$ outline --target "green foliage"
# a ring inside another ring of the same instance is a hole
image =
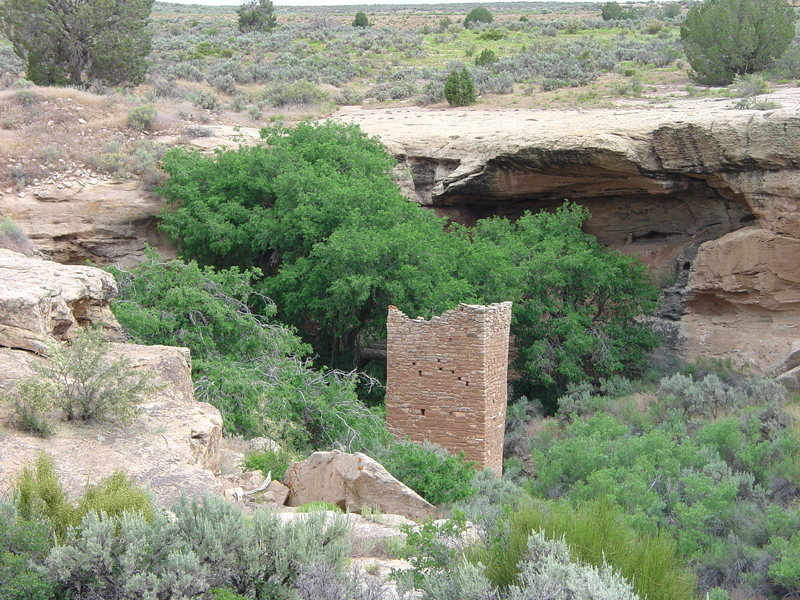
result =
[[[625,520],[641,534],[669,533],[677,554],[695,565],[701,588],[745,589],[747,593],[786,594],[788,579],[778,582],[768,571],[791,573],[792,552],[789,540],[800,515],[789,499],[797,495],[798,468],[797,451],[800,443],[782,406],[787,394],[781,383],[720,369],[713,373],[696,368],[694,377],[678,375],[662,379],[655,399],[646,412],[624,409],[624,401],[597,396],[584,389],[559,403],[573,402],[572,423],[549,429],[532,441],[532,460],[537,466],[537,477],[524,485],[534,496],[542,498],[564,497],[579,507],[590,501],[610,501],[628,515]],[[784,568],[772,566],[785,560]],[[607,551],[608,562],[617,566]],[[567,530],[555,529],[556,536]],[[564,522],[576,521],[571,515]]]
[[[487,8],[481,6],[472,9],[467,15],[464,20],[464,26],[467,27],[472,24],[485,23],[490,23],[494,21],[492,14]]]
[[[566,205],[552,214],[524,215],[516,224],[502,218],[483,220],[472,230],[453,226],[454,234],[445,234],[443,221],[404,200],[390,177],[393,162],[377,141],[364,135],[356,126],[328,123],[261,130],[269,145],[217,151],[214,158],[177,149],[164,156],[164,167],[171,176],[161,189],[167,200],[161,227],[184,256],[215,267],[260,267],[266,276],[261,283],[280,308],[279,318],[298,327],[329,365],[359,366],[363,341],[384,336],[387,305],[394,304],[406,313],[430,317],[463,302],[515,301],[513,330],[521,351],[515,367],[528,379],[529,390],[554,399],[570,383],[634,371],[642,364],[642,353],[656,346],[658,338],[639,317],[653,312],[657,295],[641,263],[617,253],[608,252],[580,229],[588,213],[578,207]],[[465,91],[460,82],[470,74],[464,69],[453,73],[460,94]]]
[[[331,123],[319,125],[304,123],[293,129],[274,128],[262,131],[269,145],[217,151],[214,158],[178,150],[166,154],[163,166],[171,175],[162,189],[170,208],[163,212],[162,228],[185,256],[213,266],[261,267],[268,276],[262,284],[277,303],[281,319],[298,327],[312,340],[318,353],[336,365],[337,351],[343,364],[353,365],[362,332],[384,332],[387,306],[391,303],[425,316],[455,305],[452,300],[465,285],[443,272],[442,266],[456,263],[457,249],[447,244],[443,234],[444,223],[428,212],[420,211],[405,200],[391,178],[393,162],[377,139],[365,136],[356,126]]]
[[[601,13],[603,20],[607,21],[612,20],[616,20],[621,19],[623,14],[623,10],[619,3],[615,1],[609,1],[602,6]]]
[[[463,561],[459,561],[455,567],[430,574],[424,577],[420,584],[423,593],[422,597],[428,600],[494,600],[500,597],[497,591],[492,588],[490,583],[485,576],[482,566]]]
[[[671,2],[664,5],[662,12],[663,17],[666,18],[673,19],[679,17],[681,13],[681,7],[680,3],[676,2]]]
[[[245,33],[252,32],[268,32],[275,28],[277,24],[277,15],[275,14],[272,0],[243,0],[243,4],[236,9],[238,17],[238,26],[240,31]]]
[[[476,96],[473,78],[465,67],[459,69],[453,69],[445,82],[444,95],[450,105],[456,107],[474,104],[476,100]]]
[[[392,576],[402,584],[420,588],[427,578],[456,567],[463,550],[463,534],[467,525],[463,515],[456,511],[452,519],[437,522],[429,521],[420,527],[401,526],[401,531],[406,534],[404,545],[395,551],[396,555],[410,562],[412,568],[405,572],[392,571]]]
[[[501,218],[482,219],[473,229],[460,231],[471,238],[474,259],[464,264],[465,278],[476,283],[476,295],[488,302],[514,300],[512,330],[519,352],[513,368],[526,379],[530,389],[519,386],[528,397],[538,397],[552,403],[570,382],[597,381],[614,373],[632,373],[643,366],[643,353],[656,347],[661,340],[638,316],[652,314],[656,307],[657,291],[650,283],[646,268],[639,261],[601,247],[594,238],[583,233],[581,227],[588,214],[583,208],[566,203],[553,213],[524,214],[515,224]]]
[[[151,130],[154,126],[157,115],[157,111],[155,106],[151,104],[146,104],[135,107],[129,111],[128,117],[130,125],[135,129],[141,131]]]
[[[605,501],[583,503],[576,508],[565,502],[546,504],[527,501],[519,504],[508,512],[507,527],[498,529],[498,534],[485,548],[477,548],[467,553],[470,562],[486,564],[486,575],[492,583],[502,589],[524,580],[525,562],[530,560],[530,536],[540,532],[552,541],[562,539],[570,546],[575,557],[584,563],[598,567],[608,564],[630,581],[639,596],[659,600],[694,599],[694,578],[677,551],[675,542],[665,532],[647,536],[636,531],[618,508]]]
[[[465,461],[463,451],[458,457],[451,455],[442,447],[426,442],[422,445],[408,441],[395,443],[376,452],[376,459],[396,478],[415,491],[432,504],[437,505],[467,498],[476,492],[469,483],[476,477],[475,463]]]
[[[784,0],[709,0],[691,7],[681,27],[681,38],[684,44],[684,51],[694,71],[693,77],[703,83],[718,85],[728,85],[737,74],[751,73],[762,70],[785,52],[795,35],[794,23],[796,16],[791,6]]]
[[[6,216],[0,222],[0,248],[3,248],[22,253],[27,254],[31,252],[33,248],[33,244],[24,232],[22,228]]]
[[[475,58],[475,62],[476,66],[487,66],[492,64],[497,61],[497,57],[493,50],[489,49],[483,49],[479,55]]]
[[[269,87],[265,90],[264,97],[272,107],[282,107],[290,105],[312,105],[327,101],[329,97],[328,93],[321,89],[315,84],[304,79],[294,82],[277,82]]]
[[[506,34],[502,29],[494,28],[483,32],[480,34],[479,39],[489,41],[497,41],[504,38]]]
[[[0,600],[49,600],[53,597],[54,589],[53,583],[47,579],[40,569],[50,549],[49,532],[45,524],[39,521],[20,518],[13,506],[4,502],[0,502]]]
[[[219,98],[215,93],[202,90],[198,90],[192,94],[192,101],[194,105],[207,110],[216,110],[219,106]]]
[[[612,600],[639,600],[640,596],[635,593],[632,585],[610,566],[604,563],[599,567],[572,562],[570,548],[564,540],[548,541],[542,533],[533,533],[528,540],[526,558],[522,565],[518,585],[510,586],[508,600],[527,600],[533,593],[536,597],[557,600],[590,600],[602,598]]]
[[[281,481],[289,467],[294,460],[293,456],[289,453],[283,450],[266,450],[264,451],[251,453],[247,455],[243,464],[247,470],[259,470],[263,473],[264,477],[271,473],[272,480]]]
[[[143,81],[147,70],[147,57],[151,49],[151,37],[148,25],[153,0],[78,0],[74,2],[49,2],[45,0],[9,0],[0,5],[0,20],[7,38],[12,42],[15,53],[27,63],[26,74],[28,79],[39,85],[85,85],[93,80],[101,80],[112,86],[122,83],[137,85]]]
[[[355,18],[352,24],[354,28],[355,27],[365,28],[370,26],[370,24],[367,15],[362,11],[358,11],[355,16]]]
[[[162,261],[155,252],[148,251],[147,260],[129,273],[112,270],[119,283],[120,295],[112,307],[116,317],[134,339],[140,343],[189,346],[193,357],[193,375],[198,399],[211,402],[221,410],[227,431],[249,436],[265,435],[285,441],[297,449],[325,447],[338,443],[356,449],[368,447],[387,436],[383,419],[369,411],[356,399],[354,377],[334,372],[325,373],[312,370],[303,357],[310,351],[290,329],[270,321],[276,310],[271,301],[253,288],[252,279],[260,274],[259,269],[240,271],[237,267],[216,271],[177,261]]]
[[[47,346],[49,358],[46,362],[34,364],[35,375],[21,382],[12,393],[12,398],[19,415],[25,424],[32,428],[38,418],[38,412],[56,406],[63,411],[68,420],[78,419],[85,421],[110,415],[122,420],[130,419],[137,413],[137,405],[158,388],[149,382],[152,374],[136,370],[126,358],[111,360],[107,357],[109,349],[102,330],[81,329],[72,342],[51,341]],[[28,399],[21,398],[24,393]]]
[[[59,542],[65,539],[69,527],[78,525],[86,514],[92,511],[109,517],[128,512],[136,512],[142,515],[145,519],[152,520],[154,516],[153,498],[147,490],[142,488],[120,470],[101,480],[95,485],[87,485],[83,495],[76,504],[72,504],[62,486],[54,465],[53,457],[43,451],[38,457],[35,467],[29,465],[25,466],[17,482],[14,497],[17,508],[22,519],[45,518]]]
[[[33,377],[16,383],[4,400],[13,406],[19,425],[22,429],[43,437],[49,437],[54,431],[54,427],[47,417],[47,413],[53,408],[52,386],[44,385]]]
[[[183,499],[173,508],[174,520],[159,512],[150,523],[140,513],[128,512],[102,518],[92,511],[85,516],[78,527],[68,529],[66,543],[53,549],[46,562],[46,573],[57,581],[59,591],[74,599],[115,598],[130,600],[143,597],[162,598],[196,597],[216,587],[216,598],[250,597],[260,600],[292,597],[295,581],[304,568],[324,561],[338,577],[342,575],[349,550],[347,520],[343,516],[326,523],[326,515],[318,513],[285,525],[272,511],[258,510],[248,521],[240,510],[220,497],[206,496],[200,501]]]
[[[309,502],[302,505],[297,508],[296,512],[302,513],[325,512],[331,511],[340,514],[344,514],[341,508],[331,503],[319,501]]]

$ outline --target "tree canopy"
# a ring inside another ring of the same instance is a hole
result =
[[[5,34],[12,43],[16,54],[26,62],[27,78],[39,85],[85,85],[92,80],[101,80],[111,85],[125,83],[136,85],[143,81],[147,70],[147,57],[151,49],[151,40],[148,24],[153,0],[5,0],[0,6],[0,20]]]
[[[490,11],[485,7],[481,6],[472,9],[467,15],[464,20],[464,26],[466,27],[474,23],[489,23],[493,22],[493,17]]]
[[[250,32],[254,31],[267,32],[271,31],[277,24],[277,17],[275,14],[273,4],[271,0],[244,0],[242,5],[236,9],[238,17],[238,26],[240,31],[245,32]]]
[[[795,36],[795,12],[786,0],[707,0],[690,8],[681,28],[684,51],[698,81],[714,85],[728,85],[738,75],[755,72],[764,69],[769,63],[783,55]]]
[[[365,28],[370,26],[370,24],[367,15],[362,11],[358,11],[355,16],[354,20],[352,24],[355,27],[360,27]]]
[[[192,351],[192,371],[197,398],[212,403],[222,412],[228,433],[250,436],[267,435],[300,450],[338,445],[358,450],[370,447],[374,441],[388,439],[382,419],[368,410],[358,399],[355,392],[355,374],[311,370],[306,357],[311,350],[296,335],[292,329],[274,321],[275,305],[253,288],[252,281],[262,274],[257,270],[199,268],[198,264],[163,260],[154,252],[148,251],[146,261],[129,272],[111,269],[119,284],[120,296],[111,309],[130,337],[139,343],[184,346]]]
[[[655,293],[638,261],[607,251],[580,229],[588,214],[575,205],[566,205],[554,214],[526,215],[515,224],[505,219],[486,219],[472,229],[453,225],[448,233],[445,221],[403,198],[391,177],[393,161],[377,139],[366,136],[357,126],[330,123],[261,130],[266,145],[217,150],[213,157],[180,149],[171,150],[163,160],[170,177],[160,189],[168,202],[162,215],[162,227],[183,257],[219,268],[260,268],[265,276],[256,285],[277,303],[279,319],[298,328],[328,365],[359,364],[360,350],[368,340],[385,337],[387,306],[392,303],[408,314],[430,317],[463,302],[484,303],[514,300],[513,331],[521,353],[516,368],[537,390],[563,390],[567,383],[610,375],[639,365],[644,351],[656,346],[656,337],[638,318],[655,310]]]

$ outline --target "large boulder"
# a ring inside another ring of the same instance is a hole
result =
[[[415,492],[390,475],[386,469],[373,459],[361,453],[349,454],[334,450],[327,452],[315,452],[305,461],[293,463],[287,471],[283,481],[290,491],[288,506],[296,506],[317,501],[328,502],[350,512],[360,512],[365,505],[371,509],[377,506],[383,514],[401,515],[416,520],[426,520],[434,515],[435,507],[423,499]]]
[[[52,337],[58,340],[69,339],[78,327],[101,326],[117,336],[121,335],[120,327],[108,306],[117,297],[117,288],[113,276],[99,269],[86,266],[67,266],[26,256],[9,250],[0,249],[0,346],[23,349],[41,353],[45,348],[44,342]]]

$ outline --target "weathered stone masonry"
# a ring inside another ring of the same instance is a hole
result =
[[[389,307],[387,327],[387,427],[395,434],[420,442],[427,440],[442,445],[454,454],[464,450],[467,458],[489,467],[497,474],[501,475],[507,395],[507,376],[509,333],[512,303],[505,302],[488,306],[462,305],[428,321],[421,318],[411,319],[393,306]]]

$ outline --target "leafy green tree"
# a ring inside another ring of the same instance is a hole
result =
[[[472,9],[464,19],[464,26],[467,27],[471,24],[480,23],[490,23],[494,21],[492,14],[487,8],[481,6]]]
[[[455,69],[451,72],[446,81],[444,91],[445,97],[450,105],[456,107],[474,104],[476,100],[476,95],[473,78],[465,66],[461,70]]]
[[[609,1],[602,6],[601,13],[602,18],[606,21],[611,20],[617,20],[621,18],[623,14],[623,10],[619,3],[615,1]]]
[[[242,5],[236,9],[238,17],[238,26],[240,31],[245,32],[259,31],[262,32],[268,32],[275,28],[277,24],[277,15],[275,15],[273,3],[271,0],[244,0]]]
[[[653,311],[657,293],[648,282],[644,267],[624,256],[606,251],[580,229],[587,213],[575,207],[566,206],[554,214],[526,215],[516,225],[504,219],[483,220],[472,230],[454,227],[455,234],[446,234],[444,221],[402,198],[390,175],[393,162],[378,141],[363,134],[356,126],[329,123],[263,131],[269,145],[218,151],[214,157],[174,149],[164,157],[164,166],[171,176],[161,189],[167,200],[162,226],[183,256],[219,267],[260,267],[266,275],[258,284],[279,305],[278,318],[296,326],[328,365],[360,365],[360,350],[368,340],[384,337],[388,304],[394,304],[408,314],[430,317],[463,302],[515,301],[514,334],[521,350],[517,367],[537,389],[554,396],[568,384],[633,369],[641,363],[643,352],[655,346],[658,338],[638,318]]]
[[[241,271],[237,268],[215,270],[177,261],[163,261],[156,253],[149,251],[147,260],[130,272],[112,270],[119,283],[121,295],[111,308],[128,334],[139,343],[187,346],[192,351],[195,388],[198,399],[210,402],[221,410],[227,432],[248,436],[267,435],[302,450],[341,445],[355,449],[369,448],[374,441],[385,442],[386,434],[383,420],[360,403],[354,391],[354,376],[332,372],[313,371],[305,359],[310,350],[290,329],[272,321],[276,309],[272,302],[252,288],[251,279],[261,274],[257,269]]]
[[[352,22],[353,27],[358,27],[365,28],[370,26],[370,24],[367,15],[362,11],[358,11],[355,16],[353,23]]]
[[[646,268],[637,260],[605,249],[580,228],[589,215],[584,208],[566,203],[554,213],[526,214],[515,223],[499,218],[481,220],[473,229],[459,231],[472,239],[472,260],[461,262],[462,275],[476,286],[476,295],[486,302],[513,300],[512,332],[519,351],[514,367],[535,390],[527,396],[552,400],[571,383],[596,380],[620,372],[629,372],[642,366],[644,353],[657,347],[660,338],[637,316],[652,314],[656,308],[657,290],[650,284]]]
[[[143,81],[147,70],[147,57],[151,49],[151,38],[148,26],[153,0],[6,0],[0,7],[0,19],[5,34],[12,43],[16,54],[26,61],[27,78],[39,85],[85,85],[92,80],[102,80],[113,86],[122,83],[137,85]]]
[[[264,290],[279,306],[278,318],[299,328],[329,364],[337,365],[337,358],[348,358],[351,366],[366,335],[381,335],[385,328],[388,303],[400,306],[409,312],[429,316],[458,304],[457,298],[469,296],[469,286],[455,277],[449,266],[457,263],[460,250],[443,234],[444,222],[428,211],[423,211],[403,198],[391,177],[393,161],[377,139],[364,135],[356,126],[330,122],[320,125],[304,123],[295,128],[262,130],[268,145],[234,150],[218,150],[213,158],[176,149],[164,157],[165,168],[171,176],[162,188],[168,206],[163,213],[161,226],[185,258],[192,258],[205,265],[259,267],[268,275],[263,281]]]
[[[708,0],[691,8],[680,29],[686,56],[694,71],[693,77],[700,82],[713,85],[726,85],[732,82],[735,76],[762,70],[785,52],[795,35],[795,12],[786,0]]]

